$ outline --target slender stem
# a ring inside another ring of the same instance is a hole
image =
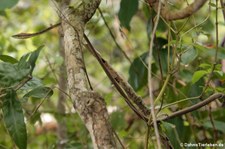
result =
[[[187,101],[194,100],[194,99],[198,99],[201,97],[199,96],[195,97],[192,97],[183,99],[172,103],[166,105],[161,108],[164,109],[173,105]]]
[[[117,47],[123,54],[126,59],[131,63],[132,63],[132,62],[126,53],[118,43],[116,40],[116,37],[114,35],[107,22],[105,19],[105,18],[100,8],[98,8],[98,10],[104,22],[104,23],[108,30],[110,34],[110,35],[112,38]]]
[[[216,24],[215,22],[216,28],[216,47],[215,47],[216,49],[214,59],[214,63],[212,64],[212,68],[206,83],[205,82],[205,86],[203,92],[201,94],[202,97],[203,95],[209,86],[211,80],[213,75],[213,73],[216,67],[217,63],[219,48],[219,39],[218,35],[219,37],[218,33],[219,35],[218,31],[219,33],[218,26],[218,8],[219,10],[218,5],[218,0],[216,0]]]
[[[164,83],[161,90],[160,91],[159,95],[157,97],[154,102],[155,103],[160,99],[161,99],[168,84],[169,80],[171,76],[171,74],[168,74]]]
[[[28,75],[27,78],[26,78],[23,80],[14,88],[15,90],[16,91],[20,89],[22,87],[29,81],[32,79],[32,76]]]
[[[153,30],[151,35],[151,39],[149,47],[149,56],[148,69],[148,73],[149,93],[151,108],[151,114],[149,116],[149,122],[148,120],[149,127],[151,122],[150,119],[152,117],[154,129],[156,137],[157,143],[157,148],[160,149],[161,149],[161,144],[159,132],[156,119],[155,111],[154,106],[154,102],[152,88],[152,82],[151,69],[152,71],[151,64],[152,60],[153,56],[152,58],[153,47],[154,39],[155,35],[159,20],[160,16],[161,4],[161,0],[159,0],[157,12],[156,18]],[[145,144],[146,142],[146,147],[148,147],[148,141],[149,135],[150,134],[146,133],[147,136],[145,137],[147,138]],[[150,129],[150,127],[147,128]],[[148,129],[147,133],[149,131]]]
[[[180,116],[187,113],[194,111],[204,106],[217,99],[224,99],[225,95],[221,93],[216,93],[212,95],[206,99],[190,107],[182,109],[182,110],[177,111],[170,115],[161,119],[156,120],[158,121],[164,121],[175,117]]]
[[[148,149],[148,142],[150,133],[150,129],[148,125],[147,126],[148,128],[146,133],[145,140],[145,149]]]
[[[216,0],[216,46],[215,59],[215,65],[217,62],[218,55],[219,47],[218,49],[219,43],[219,39],[218,35],[219,37],[218,32],[218,8],[219,10],[218,5],[218,0]]]

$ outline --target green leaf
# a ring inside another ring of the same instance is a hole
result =
[[[3,10],[7,8],[11,8],[18,3],[19,0],[0,0],[0,10]]]
[[[177,149],[175,148],[180,148],[180,141],[178,133],[176,129],[176,125],[166,122],[162,122],[161,125],[166,135],[169,139],[173,147],[173,148]]]
[[[28,69],[21,69],[17,67],[19,66],[8,63],[0,63],[0,85],[6,87],[8,87],[13,85],[19,82],[25,78],[26,77],[27,77],[30,71],[29,67]]]
[[[17,63],[18,61],[14,58],[10,56],[6,55],[0,55],[0,60],[5,61],[3,62],[7,62],[13,64]]]
[[[36,98],[40,98],[38,99],[43,98],[48,98],[53,95],[53,92],[51,88],[47,87],[40,86],[32,90],[26,94],[25,93],[24,98],[32,97]]]
[[[204,70],[198,70],[200,71],[196,71],[192,77],[192,83],[194,84],[195,83],[205,75],[209,73],[208,72]]]
[[[18,65],[19,69],[30,68],[30,66],[28,62],[27,64],[27,60],[30,55],[30,53],[26,53],[28,54],[23,55],[20,59],[17,65]]]
[[[183,64],[188,64],[194,60],[198,55],[198,51],[194,48],[192,46],[188,46],[190,47],[187,47],[186,51],[181,55],[181,60]]]
[[[139,90],[140,89],[147,84],[147,77],[148,71],[146,67],[146,59],[148,55],[148,52],[147,52],[143,54],[139,57],[135,58],[133,62],[130,67],[129,72],[129,77],[128,81],[135,91]]]
[[[204,69],[209,69],[213,66],[212,65],[205,63],[203,63],[198,66]]]
[[[24,121],[24,117],[21,105],[17,98],[16,92],[13,90],[8,90],[6,95],[3,100],[4,100],[2,111],[3,111],[4,121],[6,127],[11,137],[19,149],[26,149],[27,145],[27,137],[26,126]]]
[[[25,91],[30,90],[31,90],[40,86],[43,86],[43,84],[41,80],[35,77],[31,77],[33,78],[29,81],[22,87],[20,89]]]
[[[216,129],[224,133],[225,133],[225,128],[224,130],[225,126],[225,122],[224,122],[213,120],[214,124]],[[211,121],[207,121],[203,123],[203,126],[207,128],[213,129],[213,127]]]
[[[168,72],[168,51],[167,47],[164,46],[168,44],[166,43],[168,43],[166,39],[162,38],[156,38],[154,47],[152,48],[154,49],[153,52],[153,56],[155,60],[156,64],[158,68],[158,69],[162,69],[162,73],[165,74]],[[171,54],[173,53],[170,53],[170,57],[172,56]]]
[[[36,61],[39,55],[40,51],[44,46],[43,45],[39,47],[38,46],[37,51],[36,49],[33,53],[32,51],[28,61],[30,63],[31,67],[32,67],[31,72],[32,73],[35,66]]]
[[[128,29],[129,31],[130,29],[130,22],[133,16],[134,16],[138,9],[138,0],[121,0],[120,7],[120,9],[118,15],[121,25],[122,26]]]

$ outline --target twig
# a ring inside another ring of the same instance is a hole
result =
[[[98,8],[98,10],[104,22],[104,23],[108,30],[113,40],[117,47],[123,54],[127,60],[131,63],[132,63],[130,59],[123,49],[121,47],[116,40],[116,39],[109,26],[105,19],[105,18],[100,8]]]
[[[218,135],[215,125],[212,113],[212,108],[210,104],[209,107],[209,117],[211,124],[213,128],[213,139],[215,143],[216,141],[217,143]]]
[[[46,32],[60,25],[62,23],[60,22],[58,23],[53,25],[45,29],[35,33],[20,33],[12,36],[13,38],[20,39],[27,39],[32,37],[37,36]]]
[[[155,112],[154,103],[152,88],[152,79],[151,72],[152,68],[151,66],[153,49],[154,39],[155,35],[159,20],[160,16],[161,8],[161,0],[159,0],[157,11],[156,19],[154,25],[153,31],[152,31],[150,43],[149,48],[149,54],[148,69],[148,73],[149,93],[151,108],[151,115],[149,115],[149,119],[148,124],[149,126],[151,122],[150,120],[151,116],[153,121],[154,131],[156,136],[157,144],[157,148],[160,149],[161,149],[161,144],[160,137],[157,124]],[[148,140],[149,136],[146,136],[146,139],[147,137],[145,144],[146,142],[146,147],[148,147]],[[150,126],[147,128],[150,129]],[[146,131],[149,132],[149,130]],[[148,134],[149,133],[145,134],[148,135]]]
[[[164,83],[161,89],[159,94],[155,100],[154,103],[155,103],[160,99],[161,99],[163,95],[168,84],[169,80],[171,76],[171,74],[168,74]]]
[[[214,63],[212,65],[211,71],[207,80],[205,84],[205,86],[203,92],[202,91],[201,96],[203,96],[203,95],[209,86],[211,80],[216,67],[218,58],[219,46],[219,35],[218,20],[218,8],[219,10],[218,5],[218,0],[216,0],[216,24],[215,22],[216,26],[216,49],[214,59]]]
[[[28,74],[27,78],[26,78],[19,83],[15,88],[15,91],[19,90],[20,88],[24,86],[27,82],[31,80],[33,78],[29,75]]]
[[[160,121],[164,121],[175,117],[180,116],[187,113],[194,111],[204,106],[217,99],[224,99],[225,97],[225,95],[221,93],[216,93],[212,95],[206,99],[192,106],[178,111],[168,116],[157,120],[158,122]]]
[[[122,149],[126,149],[126,148],[119,137],[115,130],[113,128],[113,132],[117,140],[118,140],[120,145],[121,145]]]
[[[43,98],[39,104],[40,105],[37,105],[30,116],[30,118],[37,112],[40,107],[44,102],[47,98],[48,97],[49,99],[48,95],[51,91],[50,89],[46,94],[44,98]]]

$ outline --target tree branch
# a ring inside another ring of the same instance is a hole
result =
[[[88,85],[88,80],[87,80],[82,50],[82,41],[84,33],[85,24],[92,16],[100,3],[100,0],[86,0],[83,4],[81,8],[73,8],[66,4],[60,3],[65,6],[59,7],[61,8],[60,13],[62,21],[61,25],[62,25],[64,35],[65,55],[65,63],[66,63],[68,87],[69,90],[74,103],[74,107],[81,118],[84,122],[91,136],[92,141],[94,149],[102,148],[102,147],[111,149],[116,148],[115,138],[114,138],[112,129],[109,123],[109,116],[107,112],[106,105],[104,100],[97,92],[91,91]]]
[[[199,10],[207,1],[208,0],[196,0],[191,4],[187,6],[187,7],[180,10],[173,11],[169,10],[168,5],[164,5],[161,9],[161,15],[164,19],[169,21],[182,19],[186,18],[190,16]],[[159,1],[160,0],[148,0],[149,5],[153,7],[156,12],[158,7]]]
[[[204,106],[217,99],[225,99],[225,95],[221,93],[216,93],[212,95],[203,101],[200,102],[192,106],[178,111],[173,113],[172,114],[168,116],[157,120],[159,123],[159,121],[163,121],[174,118],[175,117],[180,116],[187,113],[194,111]]]
[[[83,10],[81,12],[82,15],[83,13],[82,17],[83,15],[83,20],[86,22],[90,20],[90,19],[94,14],[99,5],[101,1],[102,0],[92,0],[86,1],[88,0],[83,0]]]

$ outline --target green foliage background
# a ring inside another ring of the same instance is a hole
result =
[[[20,0],[16,5],[16,0],[9,3],[5,1],[4,9],[0,7],[0,59],[5,62],[8,61],[15,63],[25,54],[35,50],[42,45],[45,45],[40,54],[33,72],[34,79],[30,83],[26,85],[18,92],[18,96],[13,95],[13,99],[18,98],[21,104],[25,118],[28,140],[27,148],[56,148],[58,141],[56,129],[48,130],[44,130],[39,134],[38,129],[51,124],[42,117],[47,114],[54,118],[50,123],[56,125],[60,121],[65,121],[67,138],[65,141],[67,149],[78,148],[91,148],[91,140],[83,123],[73,109],[71,99],[67,96],[65,103],[66,113],[59,113],[57,107],[59,90],[57,89],[60,71],[60,67],[63,62],[63,58],[60,54],[59,37],[57,29],[54,29],[42,35],[26,40],[17,40],[10,37],[13,35],[22,32],[37,32],[59,21],[55,6],[51,1],[41,0],[37,1],[33,0]],[[173,111],[190,106],[200,101],[199,99],[192,98],[200,95],[211,71],[212,64],[214,63],[215,51],[215,7],[212,0],[211,5],[206,4],[202,9],[193,16],[187,19],[179,21],[175,21],[170,25],[177,30],[181,29],[178,34],[171,33],[172,40],[168,41],[169,27],[161,18],[156,35],[156,42],[153,52],[154,60],[152,63],[153,68],[154,92],[155,97],[159,92],[163,83],[161,79],[165,79],[169,72],[170,67],[174,67],[167,64],[173,60],[173,52],[168,50],[169,45],[176,53],[176,58],[179,63],[179,69],[170,80],[163,97],[163,104],[165,105],[185,99],[190,99],[170,107],[162,109],[159,114],[169,114]],[[116,1],[102,1],[100,8],[103,14],[118,42],[129,57],[131,62],[128,61],[113,41],[98,11],[87,25],[86,32],[91,39],[93,44],[99,51],[104,58],[108,60],[113,67],[128,81],[139,95],[143,97],[144,103],[149,105],[147,81],[147,68],[149,43],[152,26],[153,25],[151,19],[156,15],[153,11],[149,9],[145,2],[133,0],[127,4],[128,0]],[[144,148],[146,125],[139,119],[135,116],[115,89],[93,56],[84,48],[84,56],[87,69],[89,75],[93,86],[105,99],[110,113],[110,121],[112,126],[124,143],[131,149]],[[175,118],[160,124],[160,132],[169,139],[171,145],[175,148],[179,148],[181,143],[197,142],[208,143],[224,143],[225,137],[225,109],[214,105],[210,111],[204,108],[182,117]],[[224,82],[225,76],[220,65],[218,63],[211,79],[223,83],[219,86],[210,86],[205,93],[204,98],[215,92],[220,92],[224,93]],[[2,110],[0,113],[0,148],[14,148],[15,146],[5,126],[3,116]],[[224,37],[224,22],[221,11],[219,17],[220,44]],[[218,61],[225,59],[225,49],[220,47],[218,55]],[[45,99],[44,97],[51,88],[54,92],[54,94]],[[46,86],[30,91],[34,83],[36,87],[42,84]],[[151,138],[149,147],[154,148],[154,138]],[[171,9],[175,9],[183,6],[180,2]],[[16,59],[11,59],[4,55],[8,55]],[[214,127],[210,118],[210,114],[213,119]],[[35,113],[32,112],[41,104]],[[209,5],[212,10],[208,13]],[[161,106],[159,101],[156,106]],[[152,135],[155,132],[151,130]]]

